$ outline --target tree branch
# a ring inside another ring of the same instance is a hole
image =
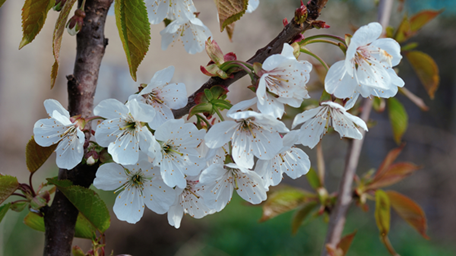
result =
[[[331,213],[326,239],[321,255],[323,256],[327,256],[326,245],[328,244],[336,248],[341,238],[346,218],[346,214],[352,201],[352,185],[353,181],[359,161],[359,158],[364,140],[365,134],[365,130],[360,130],[364,138],[360,140],[351,140],[347,156],[346,164],[340,184],[339,188],[337,201],[333,211]],[[381,0],[379,6],[379,14],[378,19],[384,29],[387,27],[390,18],[393,0]],[[361,117],[367,123],[372,107],[372,99],[365,99],[363,103]]]
[[[113,0],[87,0],[85,6],[86,15],[83,27],[77,36],[77,50],[74,70],[74,74],[67,76],[68,82],[69,111],[71,116],[80,114],[84,117],[92,116],[93,104],[93,100],[96,88],[99,70],[102,58],[103,58],[107,41],[104,36],[104,27],[108,10]],[[44,210],[45,234],[45,239],[44,256],[66,256],[71,254],[71,246],[74,235],[74,227],[77,219],[78,211],[61,192],[57,189],[52,205],[48,208]],[[72,170],[59,169],[59,180],[66,179],[71,180],[73,184],[88,187],[92,184],[98,165],[89,166],[81,164]],[[86,133],[86,142],[90,139],[91,133]],[[86,126],[90,131],[90,123]],[[83,1],[79,0],[79,7]]]
[[[291,43],[302,33],[307,30],[312,28],[311,23],[319,17],[321,11],[325,6],[328,0],[312,0],[307,4],[308,16],[306,21],[301,24],[296,23],[294,19],[280,32],[278,36],[271,41],[268,45],[258,50],[254,56],[250,58],[247,62],[252,64],[255,62],[263,63],[266,58],[274,54],[281,53],[284,43]],[[234,73],[232,78],[226,79],[224,80],[218,77],[211,78],[189,97],[187,105],[181,109],[173,110],[174,118],[179,118],[189,113],[191,108],[196,105],[195,100],[196,95],[204,91],[204,89],[208,89],[216,85],[219,85],[224,87],[228,87],[233,83],[246,75],[246,71],[241,71]]]

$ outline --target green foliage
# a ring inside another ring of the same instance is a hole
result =
[[[143,0],[119,0],[115,2],[115,9],[116,23],[121,41],[122,41],[123,47],[126,54],[128,64],[130,69],[130,73],[134,81],[137,80],[136,75],[137,69],[148,50],[150,43],[150,25],[146,8]]]
[[[376,203],[375,214],[376,223],[382,237],[384,237],[388,235],[390,228],[390,202],[388,197],[386,193],[382,190],[377,190],[375,193],[375,199]]]
[[[294,209],[306,202],[310,199],[317,197],[311,193],[304,190],[288,186],[279,186],[276,187],[268,193],[268,197],[266,201],[263,206],[263,215],[259,222],[268,220],[276,216]]]
[[[292,220],[292,233],[294,236],[298,232],[299,228],[312,211],[318,206],[318,202],[308,202],[301,206],[295,213]]]
[[[408,116],[404,107],[403,106],[397,99],[393,98],[389,98],[387,101],[388,110],[390,122],[392,127],[393,135],[394,139],[397,144],[400,144],[401,142],[402,137],[406,130],[408,125]]]
[[[198,104],[190,109],[189,114],[189,118],[194,115],[199,113],[203,113],[207,116],[211,116],[219,110],[228,109],[232,107],[231,103],[226,99],[228,90],[221,86],[214,86],[209,89],[205,89],[202,93],[197,94],[195,101]]]
[[[63,34],[65,30],[66,23],[70,12],[74,4],[78,0],[67,0],[60,13],[56,22],[53,37],[52,43],[53,53],[55,61],[52,67],[51,76],[51,90],[54,86],[56,81],[59,65],[59,60],[60,50]]]
[[[309,171],[306,176],[307,179],[312,188],[316,190],[321,187],[322,187],[322,185],[317,173],[316,172],[312,167],[311,167]]]
[[[19,184],[16,177],[5,175],[0,174],[0,204],[4,202],[7,198],[19,188]]]
[[[440,80],[438,67],[432,57],[425,53],[418,51],[410,51],[404,53],[404,54],[412,66],[426,90],[431,99],[433,99],[436,90],[437,90]]]
[[[26,0],[22,9],[22,19],[23,37],[20,43],[19,48],[20,49],[26,45],[33,41],[36,36],[42,28],[45,22],[47,15],[48,11],[54,6],[56,0]],[[0,8],[3,3],[5,1],[0,1]]]
[[[37,144],[32,135],[32,137],[27,144],[26,149],[26,163],[28,170],[32,173],[38,170],[45,162],[54,151],[57,146],[57,144],[47,147],[43,147]]]
[[[402,218],[420,233],[424,238],[429,239],[426,233],[427,227],[426,218],[424,212],[419,205],[409,198],[397,192],[393,191],[385,191],[393,208],[398,214]]]
[[[80,213],[79,212],[77,219],[75,227],[75,237],[90,239],[92,239],[94,234],[96,233],[96,230],[92,224]],[[24,224],[33,229],[38,231],[45,232],[45,228],[44,221],[43,217],[40,216],[30,211],[24,219]]]
[[[10,203],[6,203],[8,204],[5,204],[1,206],[0,207],[0,224],[1,222],[8,211],[10,207]]]
[[[87,221],[91,223],[99,232],[104,233],[110,225],[110,217],[108,209],[103,201],[95,191],[76,185],[72,185],[70,181],[66,180],[57,180],[57,178],[48,179],[48,182],[57,186],[57,187],[79,211]]]
[[[436,17],[436,16],[442,12],[442,10],[437,11],[429,10],[425,10],[413,16],[409,19],[405,15],[396,32],[393,37],[397,42],[401,43],[407,40],[416,34],[418,30],[422,28],[426,24]],[[388,35],[391,36],[393,32],[388,32]]]

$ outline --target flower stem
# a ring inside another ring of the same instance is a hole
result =
[[[307,45],[315,43],[324,43],[331,44],[337,46],[339,46],[339,44],[335,42],[329,40],[321,39],[317,39],[315,40],[311,40],[305,43],[307,44],[304,45]],[[303,44],[302,46],[304,46]]]
[[[319,34],[321,35],[317,35],[311,36],[306,38],[300,42],[299,43],[300,45],[304,45],[308,44],[309,41],[313,41],[314,39],[323,38],[329,38],[340,42],[344,44],[345,46],[345,42],[344,38],[339,37],[334,35],[324,34]]]
[[[18,197],[28,198],[26,196],[18,193],[13,193],[10,195],[20,196]]]
[[[250,77],[253,83],[255,80],[255,76],[253,70],[254,70],[252,65],[249,63],[241,61],[235,60],[237,61],[228,61],[222,64],[220,67],[223,71],[226,71],[233,67],[235,67],[243,69]]]
[[[304,47],[302,47],[301,46],[300,51],[309,55],[313,57],[319,61],[321,65],[322,64],[325,68],[327,72],[329,69],[328,65],[317,55],[313,53]]]
[[[224,121],[223,115],[222,115],[217,107],[215,107],[214,110],[217,114],[221,121]]]
[[[202,116],[198,114],[194,114],[197,116],[198,120],[201,120],[205,122],[209,129],[211,126],[212,126],[207,119]]]

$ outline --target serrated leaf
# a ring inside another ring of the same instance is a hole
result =
[[[316,189],[315,190],[321,187],[322,187],[322,185],[318,176],[318,175],[315,170],[311,167],[309,171],[306,176],[307,179],[312,188]]]
[[[11,176],[7,175],[1,175],[0,173],[0,204],[4,202],[7,198],[19,188],[19,184],[16,177]]]
[[[56,80],[58,72],[60,51],[63,34],[65,30],[66,23],[70,12],[74,4],[78,0],[67,0],[67,1],[60,12],[55,25],[52,44],[53,49],[53,53],[55,61],[52,67],[51,76],[51,89],[54,87]]]
[[[437,11],[429,10],[425,10],[416,14],[410,18],[410,29],[412,32],[416,32],[417,31],[426,24],[433,19],[438,15],[444,11],[442,10]]]
[[[216,5],[218,12],[221,32],[229,25],[238,20],[242,17],[246,10],[247,10],[248,0],[215,0]],[[235,29],[232,26],[231,33],[232,35],[232,29]]]
[[[55,0],[26,0],[22,9],[22,20],[23,36],[19,46],[19,50],[26,45],[33,41],[36,36],[42,28],[45,22],[47,15],[48,11],[55,5]],[[0,2],[0,6],[2,5],[4,1]]]
[[[26,149],[26,163],[28,170],[32,173],[38,170],[46,161],[49,157],[55,150],[57,146],[57,144],[52,145],[48,147],[43,147],[39,145],[35,142],[33,135],[32,137],[27,144]]]
[[[389,233],[390,225],[390,202],[387,194],[382,190],[376,190],[375,195],[376,206],[375,211],[375,217],[378,229],[379,229],[381,237],[385,237]]]
[[[137,69],[147,52],[150,44],[150,25],[145,4],[143,0],[117,0],[114,5],[115,11],[116,23],[121,41],[126,55],[128,64],[130,69],[130,73],[134,81],[137,80],[136,75]]]
[[[90,239],[92,239],[93,235],[93,233],[96,233],[96,230],[90,222],[80,213],[79,212],[77,219],[75,227],[75,237]],[[24,224],[35,230],[43,232],[45,231],[44,219],[35,213],[29,212],[24,219]]]
[[[391,205],[398,215],[406,221],[421,234],[424,238],[429,239],[429,238],[426,234],[427,226],[425,214],[421,207],[415,202],[406,196],[394,191],[386,191],[387,196],[388,195]]]
[[[392,128],[393,134],[394,139],[397,144],[400,144],[401,142],[402,137],[406,130],[408,125],[408,116],[404,107],[403,106],[397,99],[393,98],[389,98],[387,101],[389,117]]]
[[[286,186],[281,187],[277,188],[268,195],[268,198],[263,206],[263,214],[260,222],[268,220],[283,213],[287,212],[294,209],[307,200],[311,197],[315,197],[315,195],[304,190],[292,187]]]
[[[404,16],[404,17],[401,23],[398,28],[394,37],[395,40],[400,43],[406,41],[411,35],[410,27],[410,23],[407,16]]]
[[[110,223],[110,217],[108,209],[103,201],[95,191],[80,186],[74,185],[69,186],[68,181],[63,180],[63,181],[58,180],[55,178],[47,179],[49,183],[56,185],[57,187],[89,222],[100,232],[103,233],[109,227]]]
[[[292,234],[295,235],[306,218],[314,209],[319,204],[316,202],[309,202],[300,207],[296,212],[293,217],[292,222]]]
[[[403,162],[401,163],[397,163],[390,166],[387,171],[386,171],[381,175],[374,178],[370,184],[366,186],[366,189],[376,189],[392,185],[400,181],[410,175],[421,167],[411,163]]]
[[[6,203],[8,204],[5,204],[1,206],[0,207],[0,224],[2,220],[8,211],[10,207],[10,203]],[[1,4],[0,6],[1,8]]]
[[[414,70],[418,76],[421,82],[424,86],[431,99],[433,99],[435,92],[438,88],[440,79],[438,67],[432,57],[425,53],[418,51],[411,51],[403,53],[411,64]]]

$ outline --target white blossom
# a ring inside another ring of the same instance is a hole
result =
[[[35,142],[39,145],[45,147],[58,143],[56,150],[56,163],[59,168],[67,169],[71,169],[81,162],[84,152],[83,146],[85,141],[85,137],[84,134],[76,124],[71,121],[69,113],[57,100],[49,99],[44,102],[45,108],[50,118],[38,120],[35,124],[33,130]]]
[[[308,155],[303,150],[293,146],[297,141],[297,131],[292,131],[283,136],[283,146],[279,153],[271,160],[258,160],[254,171],[259,174],[263,179],[266,190],[271,186],[276,186],[281,182],[283,173],[286,173],[290,177],[294,179],[298,178],[307,173],[311,167]]]
[[[276,54],[269,57],[264,61],[259,75],[260,77],[258,87],[256,92],[258,99],[257,108],[264,114],[272,115],[277,118],[281,118],[284,112],[284,103],[296,108],[301,106],[303,99],[310,98],[306,86],[312,66],[308,61],[298,61],[293,54],[293,48],[288,44],[284,44],[281,54]]]
[[[202,218],[207,215],[215,212],[215,210],[208,208],[204,201],[203,197],[205,189],[205,186],[200,186],[197,177],[186,177],[187,185],[184,189],[175,188],[178,190],[176,198],[174,204],[170,208],[168,212],[168,221],[170,225],[176,227],[174,228],[179,228],[183,214],[187,214],[194,218],[198,219]]]
[[[234,106],[228,111],[227,116],[235,120],[233,121],[229,120],[218,123],[211,127],[205,137],[205,142],[208,147],[213,149],[222,147],[226,143],[232,141],[232,156],[236,164],[245,168],[252,168],[254,163],[254,156],[267,160],[272,159],[279,151],[282,147],[282,139],[279,132],[288,132],[289,130],[282,122],[271,116],[262,114],[252,111],[247,111],[233,112],[243,108],[256,102],[256,97],[255,99],[240,102]]]
[[[161,147],[160,153],[158,153],[154,161],[155,165],[159,164],[161,168],[161,174],[165,183],[171,187],[177,186],[182,189],[187,186],[185,178],[185,175],[192,176],[198,175],[201,170],[205,167],[205,159],[197,149],[200,144],[201,144],[205,134],[205,130],[198,130],[192,123],[184,123],[184,120],[179,119],[177,120],[169,120],[159,127],[155,132],[156,139],[160,141]]]
[[[248,3],[248,4],[247,8],[246,13],[251,13],[255,10],[256,10],[259,4],[259,0],[249,0]]]
[[[267,199],[266,190],[261,177],[256,173],[233,163],[226,164],[214,164],[210,166],[201,173],[200,180],[200,186],[204,185],[205,189],[201,194],[203,195],[205,204],[210,208],[220,212],[230,201],[232,196],[233,190],[236,190],[239,196],[245,200],[253,204],[258,204]]]
[[[166,18],[170,20],[187,20],[192,19],[195,15],[193,14],[197,11],[194,5],[192,0],[145,0],[146,5],[150,23],[153,24],[157,24],[161,22]]]
[[[150,127],[155,130],[168,120],[175,119],[171,109],[178,109],[187,105],[187,93],[185,84],[181,83],[170,83],[174,73],[174,66],[169,67],[155,73],[149,84],[137,94],[134,94],[129,97],[129,100],[136,99],[142,108],[148,108],[147,112],[154,112],[152,121],[148,123]]]
[[[194,18],[187,20],[176,20],[172,22],[163,30],[159,33],[162,37],[161,44],[162,50],[166,50],[170,44],[172,44],[181,37],[185,50],[190,54],[194,54],[203,51],[205,48],[205,42],[208,38],[212,36],[210,30],[199,19],[194,17]]]
[[[397,92],[399,87],[404,87],[404,81],[397,75],[393,69],[394,66],[398,65],[402,57],[400,53],[400,45],[394,40],[390,38],[379,38],[382,32],[382,28],[379,23],[373,22],[358,29],[354,34],[350,41],[346,54],[345,60],[340,61],[331,66],[325,78],[325,88],[328,93],[333,94],[339,98],[348,98],[352,99],[346,105],[347,109],[351,108],[360,94],[364,97],[368,97],[375,96],[385,98],[393,97]]]
[[[138,163],[134,165],[121,165],[114,163],[108,163],[101,165],[97,171],[96,176],[93,183],[96,188],[104,190],[115,190],[114,193],[118,193],[113,209],[118,219],[131,223],[135,223],[139,221],[143,215],[144,211],[145,205],[154,212],[161,214],[166,213],[174,201],[176,196],[176,191],[168,186],[161,180],[159,167],[155,167],[147,161],[147,156],[140,159]]]
[[[331,126],[339,133],[341,138],[346,137],[356,139],[362,139],[362,133],[357,129],[359,127],[367,131],[368,129],[364,121],[358,117],[347,112],[345,108],[338,104],[333,102],[322,102],[321,106],[303,112],[303,113],[296,115],[291,128],[293,128],[300,124],[303,124],[299,131],[299,143],[312,148],[318,143],[324,134],[326,134],[328,128]]]
[[[106,99],[96,106],[94,110],[95,115],[101,116],[107,119],[97,126],[95,137],[98,144],[104,147],[108,147],[108,152],[112,155],[113,159],[116,163],[128,165],[134,164],[138,161],[140,150],[153,158],[160,151],[160,146],[145,124],[151,121],[155,114],[151,109],[142,109],[136,99],[133,99],[125,105],[114,99]]]

